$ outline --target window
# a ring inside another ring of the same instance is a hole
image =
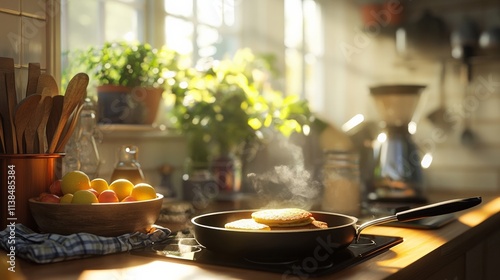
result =
[[[227,54],[232,54],[239,48],[238,37],[240,32],[237,12],[237,0],[165,0],[164,5],[165,15],[165,42],[166,46],[184,54],[192,54],[193,61],[197,61],[202,58],[209,58],[220,59]]]
[[[137,40],[142,41],[144,38],[144,0],[88,0],[84,1],[78,0],[62,0],[61,5],[62,12],[61,15],[61,46],[63,54],[70,50],[79,49],[84,49],[93,45],[102,45],[105,41],[118,40]]]
[[[285,43],[286,79],[286,93],[299,94],[309,101],[313,109],[321,108],[321,103],[323,90],[321,85],[323,84],[323,67],[322,63],[323,59],[323,38],[321,14],[320,6],[313,0],[285,0]]]
[[[159,2],[150,0],[62,0],[62,50],[63,54],[70,50],[87,48],[92,45],[102,45],[105,41],[122,40],[154,41],[156,46],[164,45],[181,53],[192,55],[192,62],[204,58],[220,59],[226,55],[232,55],[238,48],[245,47],[241,45],[243,34],[243,17],[247,18],[246,25],[253,25],[253,19],[258,20],[259,15],[274,15],[266,10],[268,4],[263,2],[253,3],[251,9],[241,0],[164,0]],[[284,0],[284,59],[286,66],[284,91],[290,94],[297,94],[309,100],[313,109],[321,108],[323,89],[322,64],[323,58],[322,24],[320,6],[315,0]],[[259,34],[261,38],[266,38],[283,30],[274,30],[268,34]],[[266,48],[266,43],[262,43],[261,51]],[[258,48],[260,42],[253,42]],[[269,26],[270,30],[279,27]],[[66,62],[63,56],[63,69]],[[246,30],[255,31],[247,26]]]

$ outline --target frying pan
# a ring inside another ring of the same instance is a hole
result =
[[[481,203],[481,197],[473,197],[469,198],[457,199],[437,203],[399,212],[393,215],[369,221],[357,226],[357,218],[341,214],[316,211],[310,211],[316,220],[323,221],[328,224],[328,228],[322,229],[309,229],[258,231],[225,229],[224,225],[229,222],[250,217],[255,210],[241,210],[218,212],[205,214],[192,218],[194,236],[198,243],[207,249],[216,253],[228,254],[258,260],[276,260],[303,257],[321,257],[347,247],[353,242],[357,242],[361,231],[367,227],[397,221],[402,222],[420,219],[427,217],[441,215],[455,212],[470,208]]]

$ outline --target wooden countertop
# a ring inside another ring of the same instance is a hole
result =
[[[500,197],[483,197],[483,203],[471,209],[457,213],[457,220],[441,228],[433,230],[421,230],[406,228],[379,226],[366,229],[363,233],[397,236],[404,237],[404,242],[377,256],[362,263],[334,274],[319,279],[368,279],[408,279],[415,278],[418,274],[420,279],[427,278],[426,274],[439,269],[442,264],[439,260],[451,259],[470,250],[470,246],[482,241],[489,232],[500,231]],[[193,265],[181,260],[163,260],[133,255],[126,253],[105,256],[50,264],[39,265],[17,259],[18,266],[25,279],[49,280],[60,279],[68,280],[73,279],[83,280],[88,279],[208,279],[286,279],[282,275],[271,273],[208,265]],[[432,200],[439,201],[448,199],[451,197],[437,196]]]

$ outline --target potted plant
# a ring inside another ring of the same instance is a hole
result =
[[[237,179],[239,170],[238,161],[249,154],[249,147],[259,142],[269,129],[275,130],[286,136],[290,135],[294,132],[302,132],[303,127],[310,124],[313,120],[306,101],[295,95],[285,96],[280,92],[272,88],[267,78],[272,71],[272,66],[270,62],[262,57],[255,55],[250,49],[242,49],[236,53],[234,57],[202,64],[204,67],[191,68],[176,72],[175,76],[170,77],[168,82],[171,86],[170,90],[175,96],[175,103],[172,111],[175,126],[188,137],[189,165],[190,171],[203,170],[209,169],[222,191],[238,191],[240,178]]]
[[[68,75],[76,71],[82,71],[88,73],[91,79],[91,84],[96,85],[99,123],[150,124],[154,121],[162,95],[166,87],[165,78],[169,71],[176,69],[178,54],[165,48],[157,49],[148,44],[142,43],[120,42],[106,42],[102,47],[93,46],[85,50],[78,50],[68,55],[69,66],[67,70]]]

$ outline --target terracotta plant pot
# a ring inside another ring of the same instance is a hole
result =
[[[98,119],[99,123],[112,124],[151,124],[155,121],[162,95],[164,90],[160,88],[151,88],[139,87],[131,88],[123,86],[108,85],[97,86],[98,100]]]

